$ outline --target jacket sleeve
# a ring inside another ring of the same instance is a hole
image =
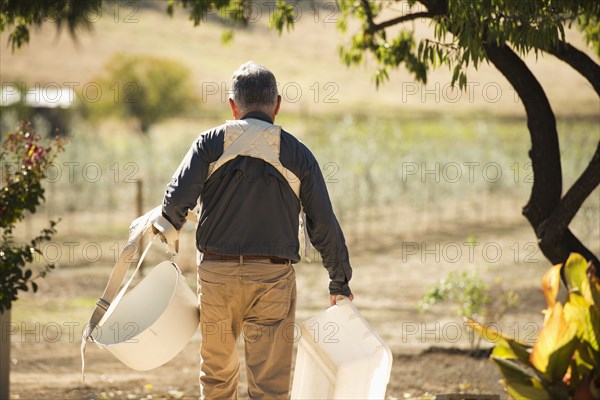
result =
[[[331,295],[339,294],[347,296],[351,294],[349,283],[352,276],[352,269],[350,264],[348,251],[342,231],[335,216],[323,176],[318,164],[313,156],[308,174],[302,179],[300,196],[305,213],[308,232],[312,243],[322,256],[324,266],[328,271],[330,280],[329,291]]]
[[[184,223],[188,211],[195,207],[202,192],[208,173],[209,165],[213,158],[218,158],[214,144],[217,134],[213,131],[209,131],[195,140],[172,177],[172,178],[166,189],[162,207],[162,213],[171,223],[179,231]]]

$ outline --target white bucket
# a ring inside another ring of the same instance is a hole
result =
[[[301,328],[301,336],[298,347],[291,398],[304,400],[311,399],[384,399],[387,385],[391,374],[392,354],[388,347],[348,299],[338,301],[336,305],[302,323]]]
[[[152,269],[150,273],[119,301],[113,302],[98,325],[92,337],[94,342],[111,353],[130,368],[137,370],[150,370],[166,363],[178,354],[187,344],[198,328],[199,320],[199,309],[196,295],[186,282],[178,267],[172,262],[164,261]]]

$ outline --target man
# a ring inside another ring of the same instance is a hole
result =
[[[244,336],[249,398],[288,398],[294,333],[296,294],[295,274],[292,264],[300,261],[298,233],[300,211],[304,209],[309,237],[321,256],[330,276],[329,291],[331,305],[335,304],[337,295],[353,297],[348,286],[352,273],[344,237],[334,214],[319,165],[310,150],[290,134],[273,124],[281,103],[274,75],[263,66],[248,61],[233,74],[229,102],[234,120],[205,132],[194,142],[166,189],[162,211],[164,217],[179,231],[189,210],[193,209],[200,198],[203,205],[196,237],[197,250],[202,254],[198,269],[202,342],[200,383],[201,397],[211,399],[236,398],[240,362],[234,345],[240,336]]]

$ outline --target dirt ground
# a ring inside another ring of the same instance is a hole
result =
[[[448,227],[448,232],[424,233],[412,237],[403,235],[388,237],[374,245],[356,242],[350,246],[354,272],[352,288],[356,296],[355,304],[391,348],[394,356],[392,372],[385,397],[392,399],[425,398],[450,393],[479,394],[495,394],[506,399],[496,367],[487,358],[491,344],[482,343],[479,352],[470,352],[469,336],[451,304],[436,305],[429,312],[419,313],[417,303],[428,287],[451,271],[464,270],[478,271],[494,289],[511,288],[521,295],[518,305],[498,321],[496,326],[525,341],[532,341],[542,321],[543,298],[538,284],[548,264],[539,253],[528,254],[530,262],[524,262],[524,253],[517,258],[509,248],[516,244],[523,248],[533,240],[530,228],[522,222],[514,221],[503,225]],[[11,399],[161,399],[198,398],[198,350],[201,340],[199,332],[183,351],[169,363],[152,371],[140,372],[130,370],[107,352],[92,345],[88,346],[85,383],[81,381],[79,345],[80,330],[92,311],[94,298],[100,294],[110,271],[110,266],[102,263],[92,263],[84,266],[59,268],[41,282],[38,294],[26,294],[15,304],[10,329],[12,342]],[[327,305],[327,273],[318,262],[297,264],[298,305],[297,320],[301,321],[325,309]],[[430,250],[465,241],[465,233],[476,236],[481,245],[493,243],[504,252],[501,258],[481,257],[476,250],[472,260],[439,254],[414,251],[405,244],[416,240]],[[239,391],[241,398],[245,393],[245,377],[242,369]],[[188,267],[185,273],[192,286],[195,279],[193,269]]]

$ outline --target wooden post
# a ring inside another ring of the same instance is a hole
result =
[[[11,319],[10,310],[6,310],[2,313],[0,313],[0,400],[8,400],[10,391],[9,387],[10,379],[10,365],[11,361],[10,354],[10,327]]]
[[[137,179],[136,182],[136,218],[142,215],[143,213],[143,183],[141,179]]]
[[[136,214],[135,219],[143,215],[143,183],[141,179],[136,179]],[[139,243],[138,250],[138,256],[141,257],[143,252],[144,246],[144,238],[142,237]],[[143,275],[143,263],[140,267],[140,271]]]

